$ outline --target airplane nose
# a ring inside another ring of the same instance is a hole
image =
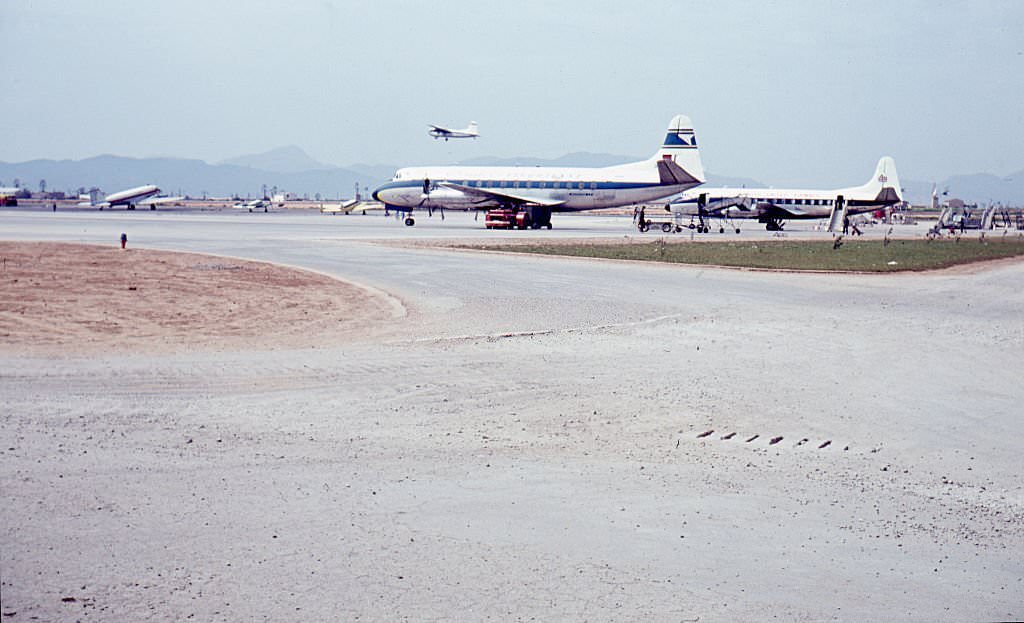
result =
[[[372,192],[371,196],[374,201],[383,201],[380,197],[380,192],[385,188],[383,187],[378,187]]]

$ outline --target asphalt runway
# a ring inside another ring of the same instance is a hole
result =
[[[102,357],[38,358],[2,349],[2,610],[10,619],[185,620],[702,620],[1010,620],[1024,618],[1024,458],[1019,449],[1024,419],[1024,262],[1003,262],[986,269],[891,275],[792,274],[413,248],[392,244],[427,239],[582,238],[657,239],[631,229],[629,216],[556,216],[554,231],[487,232],[466,213],[418,219],[414,229],[382,216],[168,212],[42,212],[0,211],[0,239],[69,241],[116,245],[122,231],[133,246],[240,256],[324,272],[392,297],[403,310],[386,336],[337,347],[259,352],[208,350],[156,356],[118,352]],[[830,237],[809,225],[790,224],[792,238]],[[768,239],[774,236],[749,224],[738,238]]]

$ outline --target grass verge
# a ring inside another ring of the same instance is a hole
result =
[[[463,248],[511,252],[566,256],[784,270],[886,272],[929,270],[976,262],[1024,255],[1024,237],[1014,236],[1002,238],[991,237],[954,240],[881,240],[859,241],[844,239],[837,248],[832,241],[786,241],[671,243],[665,241],[621,243],[587,243],[458,245]]]

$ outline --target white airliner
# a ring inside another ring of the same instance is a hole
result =
[[[184,197],[155,197],[161,191],[156,185],[145,185],[110,194],[100,200],[98,195],[93,195],[88,202],[79,203],[79,207],[97,207],[102,210],[107,207],[123,205],[129,210],[133,210],[138,206],[149,206],[150,210],[155,210],[158,204],[170,203],[182,201]]]
[[[679,114],[672,119],[661,149],[648,160],[601,168],[474,166],[447,166],[404,168],[398,171],[392,181],[374,190],[372,198],[385,204],[385,209],[408,212],[405,225],[414,225],[412,210],[417,209],[475,209],[506,208],[527,211],[530,227],[550,226],[551,211],[573,211],[615,207],[650,201],[675,194],[703,183],[704,173],[693,128],[689,118]]]
[[[703,188],[684,192],[681,199],[671,202],[667,208],[675,214],[699,217],[697,228],[706,232],[709,228],[704,218],[757,218],[770,231],[782,231],[786,219],[816,219],[829,218],[836,214],[845,215],[864,213],[886,208],[902,202],[902,193],[893,157],[884,156],[879,160],[873,177],[863,185],[832,190],[813,190],[733,188]],[[842,221],[842,215],[833,220]],[[830,223],[830,231],[835,224]]]
[[[429,134],[435,138],[444,138],[446,142],[450,138],[475,138],[479,137],[478,126],[475,121],[471,121],[467,128],[458,130],[430,124]]]

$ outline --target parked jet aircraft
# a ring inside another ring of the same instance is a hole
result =
[[[457,130],[430,124],[429,134],[435,138],[444,138],[446,142],[450,138],[477,138],[479,135],[477,122],[471,121],[466,129]]]
[[[709,231],[705,218],[757,218],[770,231],[781,231],[787,219],[812,219],[831,218],[834,214],[851,215],[883,209],[902,202],[902,192],[893,158],[886,156],[879,160],[874,174],[868,182],[860,186],[831,190],[756,189],[748,188],[703,188],[684,192],[681,199],[671,202],[667,209],[678,215],[699,217],[698,229]]]
[[[693,128],[689,118],[679,114],[671,120],[667,134],[659,151],[648,160],[607,167],[589,168],[484,166],[449,166],[402,168],[391,181],[374,190],[372,198],[385,204],[385,209],[408,212],[405,225],[414,225],[412,213],[415,208],[436,209],[472,209],[509,208],[527,210],[530,227],[550,226],[551,211],[572,211],[614,207],[650,201],[675,194],[703,183],[705,178]]]
[[[100,200],[98,194],[94,194],[88,202],[79,203],[79,207],[97,207],[102,210],[107,207],[123,205],[130,211],[141,205],[148,206],[151,210],[155,210],[158,204],[170,203],[182,201],[184,197],[155,197],[161,191],[156,185],[144,185],[111,194]]]

